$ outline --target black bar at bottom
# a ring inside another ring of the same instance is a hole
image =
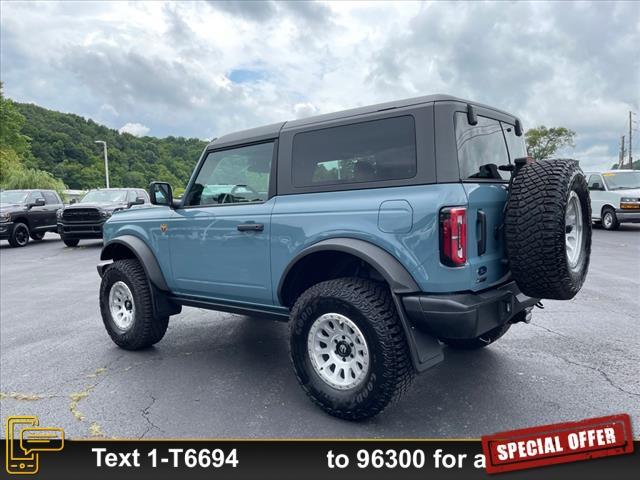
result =
[[[636,441],[633,454],[608,457],[488,476],[484,469],[473,467],[482,451],[480,442],[475,440],[301,440],[152,440],[146,441],[120,440],[106,441],[102,440],[80,441],[66,440],[63,451],[38,453],[39,472],[32,478],[45,479],[89,478],[95,480],[118,478],[118,480],[151,478],[155,480],[172,479],[245,479],[249,478],[286,480],[381,479],[428,479],[437,478],[460,479],[503,478],[507,479],[574,478],[584,480],[605,478],[614,474],[616,479],[635,479],[640,468],[640,442]],[[436,469],[434,454],[440,450],[440,466]],[[2,457],[6,458],[6,441],[2,440]],[[19,468],[20,458],[10,463]],[[14,450],[20,452],[17,440]],[[98,455],[103,466],[98,467]],[[462,467],[457,468],[461,457]],[[223,465],[219,468],[214,467],[218,463]]]

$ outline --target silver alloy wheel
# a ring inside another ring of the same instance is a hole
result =
[[[611,213],[612,212],[606,211],[603,218],[603,223],[605,227],[605,228],[610,229],[613,224],[613,217]]]
[[[112,319],[118,328],[123,331],[127,331],[132,326],[135,316],[135,306],[132,293],[127,284],[121,281],[117,281],[111,287],[109,295],[109,307]]]
[[[565,215],[565,236],[566,252],[569,265],[573,270],[580,262],[583,249],[583,241],[584,233],[582,211],[579,198],[575,191],[571,191],[567,205]]]
[[[309,331],[307,344],[309,357],[315,371],[325,383],[336,389],[343,390],[355,388],[363,382],[369,372],[370,360],[368,347],[365,337],[357,325],[346,316],[336,313],[326,313],[317,318],[311,326]]]

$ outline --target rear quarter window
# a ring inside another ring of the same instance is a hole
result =
[[[520,158],[527,156],[525,141],[522,134],[519,138],[515,133],[515,126],[507,123],[501,123],[506,141],[508,149],[511,162],[513,163],[515,159]]]
[[[415,122],[412,115],[402,116],[321,129],[296,134],[293,140],[292,160],[293,164],[292,179],[294,186],[299,187],[361,183],[414,178],[417,172]]]
[[[510,176],[509,171],[499,171],[498,166],[510,164],[509,157],[505,140],[500,122],[486,117],[478,116],[476,125],[469,125],[466,113],[456,112],[455,119],[456,146],[461,180],[473,180],[477,179],[492,180],[508,180]]]

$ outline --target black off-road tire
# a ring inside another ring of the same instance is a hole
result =
[[[314,403],[331,415],[348,420],[359,420],[371,417],[381,412],[407,390],[415,375],[406,338],[391,295],[386,284],[359,278],[342,278],[319,283],[309,288],[298,298],[292,310],[290,329],[290,353],[296,375],[303,389]],[[337,313],[348,317],[361,331],[367,343],[370,356],[370,364],[367,376],[358,384],[349,390],[339,390],[326,383],[314,370],[307,346],[309,332],[314,321],[324,313]]]
[[[44,237],[46,232],[31,232],[30,235],[31,239],[35,241],[39,241],[43,240]]]
[[[29,236],[30,234],[28,226],[24,223],[18,223],[14,224],[13,230],[11,235],[8,240],[11,247],[23,247],[27,245],[29,241]]]
[[[62,239],[65,245],[69,247],[76,247],[79,243],[80,240],[76,238],[68,238],[63,236]]]
[[[126,259],[116,261],[106,269],[102,278],[100,290],[100,306],[103,322],[107,331],[111,338],[119,347],[129,350],[137,350],[149,347],[162,339],[168,327],[169,316],[154,317],[153,313],[151,292],[144,270],[137,259]],[[118,281],[124,282],[130,289],[135,307],[135,313],[132,325],[125,331],[121,330],[112,319],[109,304],[109,295],[112,285]]]
[[[618,230],[620,226],[620,223],[617,217],[614,209],[610,207],[604,207],[602,211],[602,219],[601,223],[602,227],[606,230]],[[611,218],[604,218],[608,215]]]
[[[557,159],[540,161],[525,165],[516,175],[512,182],[505,217],[505,232],[507,252],[512,274],[522,292],[531,297],[564,300],[573,298],[583,285],[589,267],[592,228],[590,199],[586,179],[576,160]],[[575,192],[579,200],[583,232],[580,256],[575,267],[571,267],[568,260],[565,243],[565,218],[566,208],[571,192]]]

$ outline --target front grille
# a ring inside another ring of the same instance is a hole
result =
[[[98,209],[92,208],[77,208],[73,209],[64,209],[62,217],[65,222],[79,222],[100,221],[102,218]]]

